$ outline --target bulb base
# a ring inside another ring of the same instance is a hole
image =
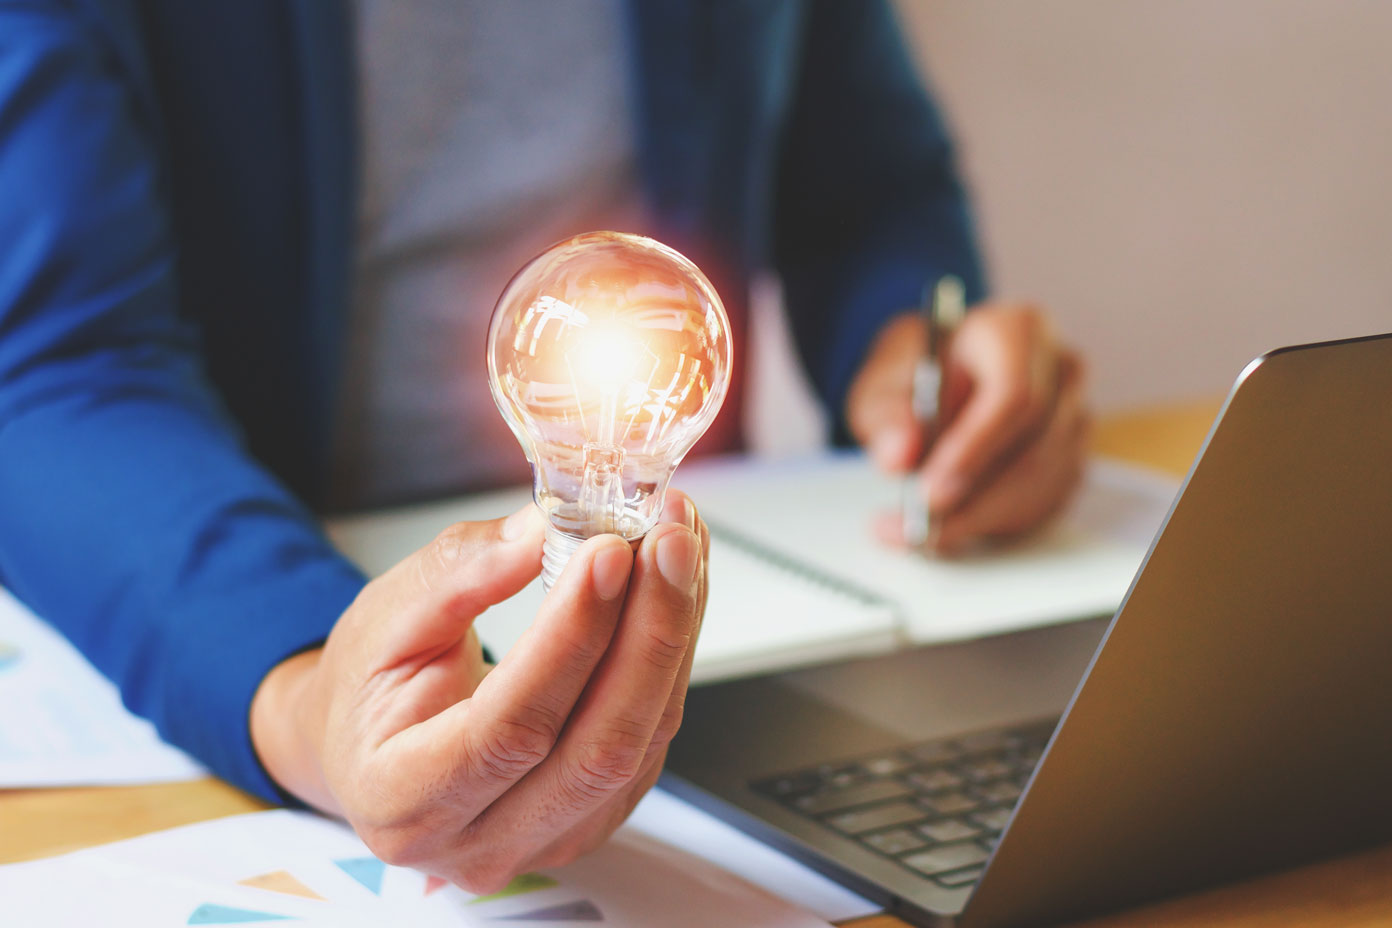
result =
[[[552,524],[547,524],[546,529],[543,550],[541,580],[545,591],[549,592],[559,577],[571,557],[585,540],[562,531]]]

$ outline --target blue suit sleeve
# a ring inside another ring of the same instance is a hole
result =
[[[254,754],[247,725],[251,698],[264,675],[282,659],[321,641],[365,581],[328,543],[309,512],[248,456],[201,368],[197,333],[177,307],[176,265],[154,129],[116,55],[96,36],[53,6],[22,5],[0,13],[0,299],[0,581],[60,630],[118,685],[126,705],[221,776],[266,798],[278,793]]]
[[[949,271],[963,278],[971,302],[983,297],[984,279],[965,193],[958,177],[948,134],[913,67],[885,0],[831,1],[811,4],[805,26],[795,102],[781,144],[774,221],[774,263],[782,278],[794,336],[804,362],[832,419],[834,441],[849,441],[843,407],[851,381],[878,331],[891,316],[917,305],[926,283]]]

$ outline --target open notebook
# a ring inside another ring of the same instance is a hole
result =
[[[704,681],[884,651],[908,644],[967,638],[1112,612],[1120,602],[1172,500],[1178,483],[1153,472],[1106,460],[1093,460],[1082,491],[1064,518],[1024,544],[962,559],[936,561],[878,545],[869,532],[872,513],[895,506],[900,485],[875,471],[864,455],[848,452],[769,461],[741,458],[685,463],[673,482],[691,495],[712,529],[711,592],[692,677]],[[500,517],[527,502],[530,491],[517,489],[345,518],[329,524],[331,538],[370,575],[380,573],[454,521]],[[539,582],[487,613],[478,624],[480,636],[496,654],[503,654],[527,627],[542,596]]]

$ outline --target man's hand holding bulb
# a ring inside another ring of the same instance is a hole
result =
[[[472,623],[486,608],[519,592],[541,569],[543,522],[533,505],[500,520],[456,525],[368,585],[337,623],[326,645],[279,664],[265,679],[252,706],[252,739],[267,770],[290,794],[323,811],[346,818],[377,856],[393,864],[409,865],[480,893],[496,891],[517,873],[566,863],[607,839],[656,780],[669,743],[679,725],[706,596],[708,532],[689,499],[671,490],[659,522],[635,548],[614,534],[589,538],[574,552],[528,631],[495,668],[486,664]]]

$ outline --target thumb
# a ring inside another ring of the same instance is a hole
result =
[[[851,387],[847,402],[847,421],[853,434],[879,467],[893,473],[904,473],[916,466],[923,452],[924,438],[922,427],[914,415],[912,401],[914,371],[926,345],[926,333],[921,319],[915,314],[907,314],[890,322],[877,338]]]
[[[488,521],[456,523],[440,533],[432,542],[405,558],[375,582],[382,608],[368,611],[389,617],[379,630],[377,662],[387,667],[414,655],[454,645],[466,635],[475,620],[485,609],[518,593],[540,572],[544,524],[531,503],[505,518]]]

